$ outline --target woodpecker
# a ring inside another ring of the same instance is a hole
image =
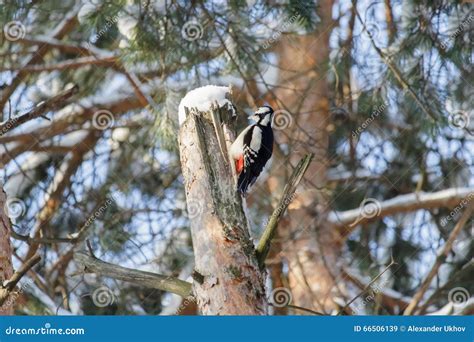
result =
[[[274,138],[273,136],[272,123],[273,109],[269,106],[263,106],[258,108],[252,117],[251,117],[256,123],[249,126],[241,132],[231,147],[231,156],[235,162],[235,167],[238,175],[237,190],[244,196],[246,196],[248,188],[253,185],[272,155]]]

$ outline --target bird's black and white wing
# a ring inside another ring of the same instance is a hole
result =
[[[257,125],[253,125],[246,133],[243,140],[243,145],[244,167],[238,178],[238,191],[243,194],[247,193],[248,188],[253,185],[265,166],[268,160],[271,156],[272,151],[273,137],[272,138],[271,143],[265,139],[263,129]]]

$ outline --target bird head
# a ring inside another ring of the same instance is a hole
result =
[[[255,112],[251,119],[262,125],[266,126],[271,124],[272,120],[272,116],[274,112],[274,110],[269,106],[265,105],[258,108]]]

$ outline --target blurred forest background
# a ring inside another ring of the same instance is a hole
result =
[[[3,300],[2,312],[19,314],[148,315],[197,314],[196,304],[175,294],[90,273],[84,275],[73,256],[88,245],[96,257],[111,263],[192,281],[193,251],[189,220],[196,208],[186,208],[177,142],[179,101],[189,90],[206,84],[232,85],[240,130],[248,124],[247,115],[266,102],[276,109],[274,165],[247,197],[253,239],[258,239],[294,167],[304,154],[314,152],[315,158],[281,222],[267,262],[267,296],[272,314],[308,314],[301,307],[325,314],[474,314],[474,227],[471,213],[474,202],[474,121],[472,109],[474,6],[470,1],[377,0],[200,1],[104,0],[0,0],[0,123],[0,179],[7,197],[1,196],[3,226],[0,237],[0,279],[5,280],[22,267],[26,273],[13,289],[3,284],[10,296]],[[30,259],[38,253],[42,261]]]

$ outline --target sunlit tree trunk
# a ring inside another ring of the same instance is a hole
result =
[[[327,73],[329,69],[329,38],[334,24],[331,17],[332,11],[332,1],[320,2],[317,11],[321,21],[316,32],[304,36],[296,35],[286,35],[281,41],[276,50],[279,57],[280,78],[279,87],[275,92],[281,102],[278,107],[287,108],[292,115],[294,122],[286,131],[293,148],[290,159],[293,166],[306,152],[312,152],[316,155],[306,175],[304,185],[290,207],[289,223],[286,227],[280,226],[283,244],[283,256],[289,261],[289,283],[295,304],[326,313],[336,308],[334,297],[344,290],[338,287],[336,279],[340,273],[337,261],[340,253],[341,241],[340,237],[331,227],[326,220],[329,195],[326,189],[326,173],[329,165],[328,146],[329,135],[333,128],[329,114],[329,95],[327,81]],[[279,182],[284,185],[284,178]]]
[[[227,148],[224,141],[218,139],[212,118],[212,112],[198,112],[192,111],[180,129],[180,150],[182,169],[185,182],[185,190],[192,235],[195,259],[194,292],[200,312],[205,315],[260,315],[267,313],[262,271],[258,267],[253,244],[250,239],[247,219],[242,206],[242,201],[236,190],[227,153]],[[214,112],[218,117],[222,114],[229,119],[229,114],[224,109]],[[229,122],[222,117],[224,123]]]
[[[6,200],[7,200],[5,192],[3,190],[3,184],[0,183],[0,285],[6,280],[10,279],[13,273],[12,262],[12,251],[10,241],[10,233],[11,225],[10,220],[7,213],[6,204]],[[5,301],[3,305],[0,308],[0,315],[9,315],[13,314],[13,305],[8,305],[8,301]],[[0,291],[2,291],[1,287]]]

